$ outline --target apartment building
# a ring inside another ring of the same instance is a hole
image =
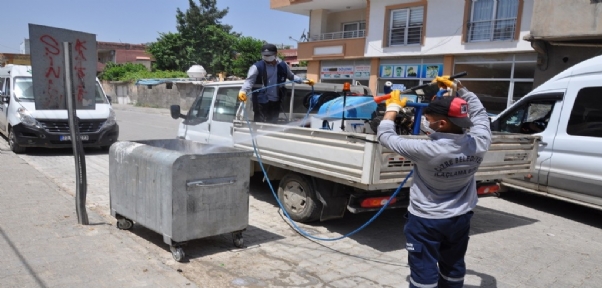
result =
[[[466,71],[469,75],[461,81],[479,96],[490,113],[498,112],[533,89],[533,80],[536,67],[537,55],[529,42],[523,39],[529,32],[535,0],[318,0],[271,0],[271,9],[309,16],[309,40],[298,44],[298,59],[308,61],[307,77],[320,82],[337,83],[352,81],[371,86],[372,90],[382,94],[385,81],[389,81],[409,87],[419,85],[432,80],[436,75],[450,74]]]
[[[533,47],[538,54],[537,68],[535,71],[534,84],[539,85],[565,69],[585,60],[602,54],[602,0],[565,0],[561,1],[536,1],[534,5],[530,34],[523,38],[531,42]]]

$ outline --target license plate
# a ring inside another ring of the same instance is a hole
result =
[[[69,135],[61,135],[60,137],[60,141],[69,141],[71,140],[71,136]],[[89,135],[80,135],[80,139],[83,141],[85,141],[89,140]]]

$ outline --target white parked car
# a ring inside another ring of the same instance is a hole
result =
[[[11,150],[16,153],[24,153],[27,147],[40,147],[55,148],[72,147],[68,122],[68,115],[67,110],[36,110],[35,107],[31,66],[9,64],[4,67],[0,67],[0,132],[7,137]],[[79,121],[80,136],[84,147],[99,147],[107,150],[112,144],[118,140],[119,128],[115,120],[115,114],[111,106],[110,102],[97,78],[96,81],[96,101],[95,110],[76,110]]]

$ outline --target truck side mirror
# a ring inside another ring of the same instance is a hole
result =
[[[170,108],[170,113],[172,118],[175,119],[181,118],[185,118],[185,115],[181,114],[181,110],[180,105],[171,105]]]
[[[10,101],[10,97],[8,96],[2,95],[0,99],[1,99],[0,101],[3,103],[7,103],[7,105]]]

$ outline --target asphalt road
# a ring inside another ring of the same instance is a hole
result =
[[[140,226],[131,231],[123,231],[139,244],[143,257],[152,257],[176,269],[181,269],[184,275],[202,287],[407,287],[409,271],[404,247],[405,239],[402,232],[404,210],[387,211],[365,229],[349,238],[333,242],[315,242],[300,236],[285,222],[267,185],[256,179],[251,182],[250,225],[244,235],[246,247],[240,250],[233,247],[230,235],[218,236],[192,241],[185,249],[189,263],[175,263],[161,236]],[[472,221],[470,245],[466,258],[467,266],[466,287],[600,287],[602,280],[602,215],[599,211],[552,199],[516,192],[497,197],[481,198]],[[117,120],[120,126],[120,140],[168,139],[175,138],[178,121],[171,119],[167,109],[149,109],[116,104]],[[71,150],[32,149],[20,157],[68,192],[74,194],[74,171]],[[98,212],[111,223],[115,223],[109,213],[108,178],[108,154],[88,148],[86,157],[88,173],[88,208]],[[349,233],[367,221],[373,214],[348,214],[342,219],[299,226],[318,237],[334,238]]]

